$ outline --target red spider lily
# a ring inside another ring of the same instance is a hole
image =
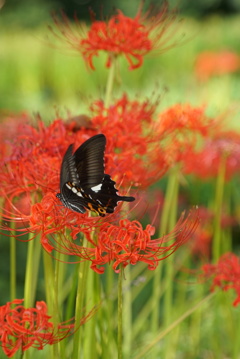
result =
[[[195,66],[195,70],[197,77],[201,80],[207,80],[211,77],[215,75],[220,75],[227,74],[239,71],[240,67],[240,56],[233,52],[229,51],[213,52],[207,51],[200,53],[197,57]]]
[[[2,211],[5,217],[9,220],[17,217],[19,223],[27,219],[26,215],[29,214],[31,206],[42,198],[43,194],[51,190],[55,193],[59,191],[59,173],[63,154],[69,144],[73,142],[82,143],[92,135],[96,134],[96,131],[86,129],[82,128],[76,131],[67,127],[62,120],[55,120],[50,126],[46,126],[40,119],[35,127],[29,123],[18,123],[18,118],[16,118],[16,128],[19,130],[15,132],[13,139],[8,139],[6,127],[0,125],[0,131],[4,140],[0,145],[3,150],[4,154],[0,160],[0,181],[1,183],[0,194],[4,199],[4,203]],[[25,204],[29,207],[24,209],[20,202],[25,197]]]
[[[135,100],[131,101],[126,94],[112,105],[105,109],[103,101],[98,101],[93,104],[92,109],[94,115],[91,122],[94,128],[101,129],[108,139],[106,157],[106,171],[109,171],[115,180],[123,185],[128,186],[132,185],[140,187],[146,187],[160,179],[164,175],[167,170],[165,156],[165,152],[161,146],[161,138],[155,130],[155,121],[154,114],[158,103],[152,103],[148,100],[142,102]]]
[[[175,163],[181,161],[185,154],[194,150],[200,139],[209,136],[217,127],[217,121],[206,116],[204,112],[204,108],[195,108],[188,104],[177,104],[159,114],[157,131],[159,136],[165,144],[167,149],[166,154],[170,163]]]
[[[7,143],[8,149],[8,156],[3,157],[0,172],[0,177],[1,183],[0,194],[4,199],[2,211],[3,229],[10,230],[7,222],[15,222],[18,237],[26,233],[33,233],[34,238],[40,231],[42,244],[47,251],[51,252],[46,236],[65,227],[68,228],[73,236],[77,228],[81,228],[85,236],[94,225],[97,225],[98,219],[89,217],[88,214],[79,216],[61,208],[58,200],[56,200],[55,195],[59,190],[59,173],[63,154],[70,143],[75,142],[80,144],[86,140],[92,135],[96,134],[97,130],[87,130],[84,128],[77,129],[74,127],[65,126],[62,120],[56,120],[50,126],[46,126],[39,120],[37,128],[27,124],[21,127],[12,142]],[[108,216],[108,221],[109,219],[115,216]],[[48,191],[52,191],[51,195]],[[43,198],[42,202],[38,203]],[[60,216],[56,215],[58,212]]]
[[[19,213],[15,207],[8,212],[5,210],[2,215],[3,223],[2,229],[10,231],[11,235],[20,240],[26,234],[30,235],[27,240],[33,240],[38,234],[40,237],[41,245],[50,254],[54,248],[51,243],[50,239],[57,235],[57,233],[65,233],[67,230],[71,237],[75,238],[80,230],[88,239],[93,228],[97,228],[105,220],[98,217],[90,217],[89,213],[83,214],[79,214],[60,205],[59,202],[54,193],[50,192],[44,195],[40,203],[31,204],[31,213],[25,216],[21,210]],[[15,234],[11,233],[12,228],[8,226],[8,222],[15,223]],[[107,216],[108,220],[116,216],[116,212],[112,216]]]
[[[69,144],[75,141],[80,143],[85,141],[89,137],[88,133],[84,129],[80,130],[76,133],[71,132],[67,130],[62,120],[56,120],[49,126],[45,126],[42,121],[38,121],[37,128],[29,124],[24,125],[19,128],[19,132],[11,143],[8,140],[8,148],[9,156],[2,158],[2,165],[0,170],[1,192],[11,198],[13,198],[21,193],[34,193],[39,192],[39,194],[47,192],[50,188],[57,191],[59,180],[57,170],[60,166],[63,154]],[[97,134],[93,130],[91,134]]]
[[[197,211],[193,211],[185,218],[183,213],[174,229],[168,234],[160,238],[155,239],[151,238],[155,232],[155,228],[149,224],[144,230],[139,221],[120,220],[119,225],[115,225],[108,223],[103,223],[96,232],[89,237],[90,247],[85,247],[79,244],[68,236],[63,234],[56,238],[57,243],[52,243],[57,251],[73,256],[79,257],[79,261],[86,260],[91,262],[91,268],[95,271],[100,274],[104,272],[104,268],[100,267],[107,263],[111,264],[115,272],[119,272],[119,264],[125,267],[130,264],[134,265],[141,261],[148,264],[149,270],[154,270],[157,266],[159,261],[163,260],[169,256],[190,239],[198,225],[199,219]]]
[[[203,146],[203,149],[196,152],[186,152],[184,155],[184,172],[194,174],[201,178],[205,178],[216,177],[219,171],[220,164],[223,159],[225,159],[226,173],[226,179],[230,179],[232,176],[240,171],[240,134],[233,132],[217,132],[210,139],[206,139]]]
[[[126,17],[120,10],[107,21],[99,21],[93,20],[92,24],[88,32],[85,26],[77,21],[76,27],[72,26],[66,16],[63,14],[63,22],[55,16],[54,21],[58,31],[56,34],[55,29],[49,27],[53,34],[66,42],[72,48],[79,51],[90,68],[94,70],[93,59],[96,56],[102,51],[106,52],[108,56],[106,66],[110,67],[112,63],[112,59],[121,55],[125,57],[130,66],[130,70],[138,68],[142,65],[144,56],[156,49],[160,54],[174,45],[172,38],[175,31],[172,25],[176,17],[174,12],[169,11],[166,2],[160,11],[155,8],[155,15],[151,17],[151,13],[142,14],[141,7],[134,18]]]
[[[36,302],[36,308],[26,308],[22,305],[23,301],[22,299],[16,299],[0,307],[0,342],[4,352],[8,357],[12,357],[19,349],[23,352],[32,347],[42,351],[45,345],[49,344],[51,345],[57,343],[73,333],[74,327],[74,321],[72,318],[70,321],[59,323],[56,328],[50,320],[51,316],[47,315],[47,304],[43,301]],[[81,320],[81,325],[86,321],[87,317]]]
[[[234,300],[233,305],[236,306],[240,303],[240,260],[237,256],[232,253],[225,253],[219,260],[217,264],[206,264],[202,266],[202,271],[201,276],[207,278],[211,278],[212,284],[212,290],[219,286],[222,290],[226,291],[230,289],[234,289],[237,295],[236,299]]]

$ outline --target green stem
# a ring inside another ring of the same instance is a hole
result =
[[[116,59],[115,59],[114,55],[112,55],[111,64],[111,68],[110,66],[108,77],[106,86],[105,101],[105,108],[107,108],[110,106],[111,98],[113,90],[114,81],[115,75]]]
[[[232,345],[232,359],[239,359],[240,347],[240,319],[239,315],[235,317],[236,323],[234,320],[234,339]]]
[[[172,254],[172,255],[168,257],[165,263],[166,269],[166,290],[164,298],[164,324],[167,325],[170,323],[172,311],[173,288],[173,284],[174,262],[174,254]],[[169,214],[169,218],[168,229],[171,230],[174,226],[176,222],[177,211],[178,189],[178,182],[176,174],[174,172],[173,177],[173,181],[174,185],[171,205],[171,209]]]
[[[124,315],[123,318],[123,328],[124,334],[123,347],[124,357],[125,355],[127,359],[131,357],[132,349],[131,344],[132,346],[132,301],[131,280],[132,279],[131,272],[131,267],[127,266],[124,271],[125,276],[123,296]]]
[[[174,170],[169,176],[166,191],[161,220],[159,231],[159,238],[166,233],[169,225],[169,217],[172,210],[172,206],[173,200],[175,194],[176,180],[176,171]],[[161,284],[162,268],[161,262],[158,267],[155,271],[153,285],[152,308],[153,308],[152,315],[151,325],[153,333],[156,333],[159,323],[159,303],[161,295],[161,287],[160,282]]]
[[[95,330],[96,326],[96,315],[95,315],[84,326],[84,331],[83,354],[83,358],[87,357],[92,358],[96,358],[97,356],[96,349],[97,345],[93,345],[93,343],[96,343],[96,334]],[[99,287],[95,281],[96,277],[96,273],[93,270],[89,271],[86,283],[86,297],[85,295],[86,302],[85,309],[87,313],[90,311],[93,306],[94,305],[92,304],[97,302],[96,297],[96,292],[99,291]],[[99,301],[99,295],[98,297],[98,303]]]
[[[32,280],[32,288],[33,292],[32,296],[33,298],[33,302],[35,302],[36,290],[37,286],[39,269],[41,257],[42,249],[41,243],[39,237],[37,237],[33,240],[36,242],[34,242],[33,265],[32,269],[33,273]]]
[[[219,258],[221,254],[221,219],[223,200],[224,190],[226,163],[226,157],[224,156],[221,161],[220,163],[218,175],[216,184],[215,201],[214,205],[215,217],[214,227],[213,244],[213,261],[216,262]]]
[[[174,267],[174,257],[175,253],[174,253],[165,260],[166,281],[165,283],[166,289],[164,294],[163,309],[163,321],[165,328],[171,323],[173,315],[174,310],[173,305],[173,289]],[[172,174],[173,179],[172,180],[173,183],[171,207],[169,214],[168,223],[168,231],[175,227],[176,222],[177,212],[179,182],[178,181],[178,172],[176,167],[175,170]],[[165,354],[165,358],[171,358],[174,350],[174,342],[171,340],[174,338],[167,337],[166,339]]]
[[[24,304],[25,308],[29,308],[33,306],[33,296],[34,298],[33,291],[33,273],[34,253],[34,248],[35,240],[31,240],[28,242],[27,259],[25,276],[24,295]]]
[[[45,251],[44,250],[43,255],[44,270],[45,284],[45,292],[48,308],[49,314],[52,316],[54,324],[56,322],[55,307],[54,283],[54,276],[53,261],[49,254]],[[57,344],[55,344],[50,347],[51,352],[51,358],[56,359],[59,357],[58,352]]]
[[[16,240],[14,236],[11,236],[10,239],[10,299],[12,302],[15,298],[16,300]]]
[[[45,292],[47,304],[50,311],[52,311],[54,310],[53,299],[53,290],[54,276],[52,259],[50,255],[45,251],[44,250],[43,255],[44,272],[45,282]]]
[[[77,283],[79,270],[79,263],[77,263],[75,268],[72,280],[72,284],[71,289],[67,298],[67,302],[66,317],[67,319],[72,317],[74,312],[75,303],[77,287]]]
[[[56,328],[59,322],[63,320],[63,314],[61,310],[62,307],[63,309],[63,297],[64,299],[63,290],[64,282],[66,270],[66,262],[65,264],[66,259],[65,254],[63,254],[59,251],[58,250],[56,256],[57,256],[56,260],[54,262],[54,281],[53,290],[54,288],[53,295],[54,311],[52,314],[52,318],[55,329]],[[61,341],[53,346],[56,353],[58,353],[58,356],[62,357],[64,352],[65,342],[66,341]]]
[[[122,290],[123,274],[123,266],[121,266],[120,269],[118,280],[118,359],[122,359],[123,356],[122,351],[122,334],[123,320],[122,316],[123,306],[123,294]]]
[[[87,280],[88,268],[89,263],[85,261],[82,261],[79,266],[78,283],[76,300],[75,313],[75,330],[73,340],[73,351],[72,358],[80,358],[80,346],[82,334],[82,328],[81,326],[79,327],[81,319],[83,306],[86,293],[86,284]],[[86,247],[88,243],[86,239],[86,237],[83,242],[83,247]]]
[[[199,308],[206,302],[210,300],[217,292],[217,291],[210,294],[199,302],[194,306],[187,311],[180,317],[176,320],[168,327],[163,331],[161,331],[151,343],[146,346],[143,347],[145,348],[132,359],[139,359],[144,358],[146,353],[148,353],[150,349],[151,349],[163,338],[170,332],[175,328]]]

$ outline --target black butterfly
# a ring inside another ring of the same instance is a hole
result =
[[[123,201],[130,202],[136,199],[133,197],[119,196],[115,187],[115,183],[108,174],[104,174],[104,153],[106,145],[106,137],[101,133],[90,138],[86,141],[73,153],[73,143],[69,146],[63,158],[60,176],[60,192],[56,195],[66,207],[79,213],[85,213],[87,208],[88,209],[97,213],[101,216],[105,216],[107,212],[112,214],[119,201]]]

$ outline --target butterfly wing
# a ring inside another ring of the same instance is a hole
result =
[[[79,183],[79,177],[77,171],[75,160],[75,157],[73,153],[73,144],[71,144],[68,148],[63,158],[60,175],[60,188],[61,192],[67,182],[72,182],[76,184],[78,187]]]
[[[73,143],[68,148],[63,158],[60,175],[60,193],[56,195],[62,202],[66,207],[80,213],[85,213],[86,209],[84,208],[85,202],[83,198],[79,198],[79,196],[71,190],[67,184],[68,183],[75,184],[75,186],[79,186],[79,177],[77,171],[75,160],[75,157],[73,153]]]
[[[75,158],[75,164],[79,178],[80,185],[83,190],[92,188],[100,184],[104,177],[104,153],[106,145],[106,138],[103,134],[99,134],[90,138],[79,147],[74,154]]]
[[[113,181],[109,175],[105,174],[104,177],[101,188],[99,191],[91,191],[91,197],[104,208],[106,209],[106,213],[113,213],[115,208],[117,205],[119,201],[131,202],[135,200],[135,198],[133,197],[123,196],[119,196],[117,192],[119,191],[115,188],[115,181]]]

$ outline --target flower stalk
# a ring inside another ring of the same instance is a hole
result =
[[[75,314],[75,330],[73,338],[73,352],[72,357],[76,358],[80,357],[80,351],[82,343],[82,339],[83,331],[81,327],[79,328],[80,323],[81,315],[83,309],[85,297],[86,291],[85,293],[86,288],[88,272],[88,262],[80,262],[79,268],[78,279],[78,283],[76,299]],[[85,238],[84,237],[83,244],[88,245],[87,239]]]
[[[213,261],[216,262],[219,258],[221,254],[222,250],[221,245],[222,232],[221,223],[222,208],[223,204],[224,190],[225,177],[226,165],[226,155],[223,155],[220,162],[216,185],[215,200],[214,206],[215,216],[214,226],[213,247]]]
[[[10,299],[11,301],[15,299],[16,297],[16,238],[13,236],[11,236],[10,239]]]
[[[109,69],[108,73],[108,77],[106,87],[105,100],[104,102],[105,108],[109,108],[109,105],[110,107],[113,92],[114,80],[115,80],[116,64],[117,59],[115,58],[114,54],[111,54],[111,66]]]
[[[123,274],[124,269],[122,265],[121,264],[118,279],[118,330],[117,341],[118,355],[118,359],[122,359],[123,357]]]

